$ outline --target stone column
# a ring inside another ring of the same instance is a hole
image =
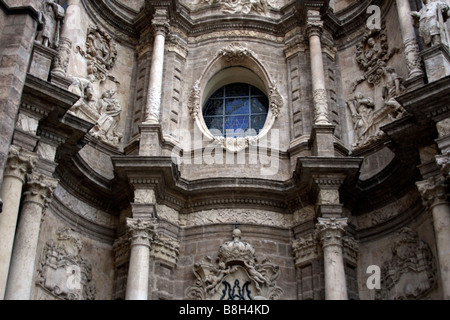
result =
[[[322,245],[324,256],[325,289],[325,294],[326,300],[348,300],[347,285],[346,280],[343,250],[343,238],[346,232],[345,229],[347,225],[347,218],[319,218],[317,226],[317,235]]]
[[[413,19],[411,15],[412,11],[410,5],[409,0],[396,0],[397,8],[399,19],[401,32],[403,40],[404,47],[406,59],[407,64],[409,72],[409,79],[420,76],[423,76],[423,72],[421,66],[421,59],[419,55],[419,47],[417,42]]]
[[[330,125],[328,105],[328,100],[326,88],[326,83],[325,79],[322,47],[321,38],[323,31],[323,23],[321,20],[319,11],[309,10],[308,13],[308,21],[306,31],[309,41],[311,60],[311,68],[313,93],[315,113],[315,125]]]
[[[126,300],[148,300],[149,282],[150,261],[151,241],[155,232],[156,225],[155,220],[129,219],[127,221],[127,225],[131,240],[131,247],[129,267],[126,294]]]
[[[37,155],[19,148],[12,146],[10,151],[5,170],[4,178],[0,194],[4,202],[3,211],[0,215],[0,243],[1,247],[0,254],[0,300],[3,300],[5,292],[13,247],[22,192],[23,185],[25,181],[26,174],[33,168],[37,161]]]
[[[160,122],[161,101],[163,74],[164,64],[165,42],[166,37],[169,32],[169,27],[166,9],[156,9],[156,10],[152,24],[154,31],[154,43],[152,61],[148,93],[144,124],[159,124]]]
[[[448,300],[450,299],[450,204],[447,199],[447,188],[446,179],[442,176],[438,176],[416,183],[425,205],[431,210],[432,214],[438,255],[441,278],[441,282],[443,290],[443,299]]]
[[[321,19],[320,12],[316,10],[308,10],[308,14],[306,32],[309,42],[311,60],[312,92],[315,117],[311,137],[313,148],[313,155],[324,157],[335,157],[334,144],[334,133],[335,127],[330,121],[329,113],[328,96],[326,88],[326,84],[323,59],[322,44],[323,22]]]
[[[35,267],[36,254],[39,238],[41,221],[44,211],[52,197],[54,189],[58,186],[58,180],[53,179],[42,175],[34,173],[27,175],[27,186],[24,193],[24,198],[15,239],[5,297],[5,300],[30,300],[33,278]]]

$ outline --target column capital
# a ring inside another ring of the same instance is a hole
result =
[[[343,243],[342,239],[346,233],[346,228],[348,224],[348,218],[318,218],[318,222],[316,225],[316,234],[318,238],[322,244],[323,248],[330,246],[337,246],[342,247]]]
[[[417,182],[416,185],[418,190],[421,195],[424,206],[431,208],[439,204],[444,203],[448,203],[447,198],[448,197],[447,190],[448,186],[446,180],[443,176],[435,176],[423,181]]]
[[[157,8],[155,11],[154,18],[153,16],[152,24],[154,36],[161,35],[165,37],[169,36],[170,30],[170,25],[169,23],[167,9],[163,8]]]
[[[316,10],[308,10],[307,13],[307,26],[306,24],[305,34],[310,38],[314,36],[319,36],[320,38],[323,33],[323,26],[324,24],[321,18],[320,11]]]
[[[156,219],[139,219],[127,218],[126,224],[128,233],[131,243],[131,247],[136,246],[145,246],[150,248],[151,242],[155,234],[157,226]]]
[[[26,185],[24,195],[24,202],[31,202],[35,203],[44,208],[47,207],[53,195],[53,193],[57,186],[58,186],[59,180],[43,175],[36,173],[32,173],[26,175]]]
[[[14,177],[20,180],[24,183],[26,174],[32,170],[36,164],[38,160],[38,154],[30,152],[24,149],[12,145],[9,154],[7,162],[5,169],[5,177],[9,176]]]
[[[323,33],[323,22],[321,21],[315,21],[313,22],[308,22],[305,30],[305,34],[310,38],[314,36],[316,36],[321,37]]]

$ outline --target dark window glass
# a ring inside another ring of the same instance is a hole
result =
[[[233,138],[258,135],[264,126],[267,118],[269,107],[269,101],[266,95],[258,89],[248,84],[237,83],[223,87],[215,92],[209,99],[205,105],[203,111],[203,115],[207,126],[214,135],[229,138]]]

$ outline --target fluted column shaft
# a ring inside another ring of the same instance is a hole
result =
[[[57,186],[59,181],[39,174],[29,174],[27,177],[27,185],[24,194],[24,198],[15,239],[5,297],[5,300],[29,300],[31,296],[31,292],[33,281],[33,277],[35,269],[36,253],[39,240],[40,229],[43,213],[51,198],[54,190]]]
[[[0,215],[0,242],[1,246],[0,255],[0,300],[3,300],[4,298],[14,242],[21,199],[23,186],[25,182],[25,176],[34,166],[38,158],[36,154],[11,146],[10,152],[5,171],[2,187],[0,193],[4,202],[3,207],[3,211]]]

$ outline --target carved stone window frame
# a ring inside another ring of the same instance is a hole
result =
[[[257,145],[259,141],[268,135],[280,113],[285,103],[278,90],[277,84],[271,78],[267,70],[259,60],[256,54],[252,51],[238,43],[233,43],[218,52],[216,56],[207,66],[199,79],[194,85],[188,101],[188,107],[192,118],[205,138],[211,143],[215,143],[221,146],[226,150],[236,153],[248,148],[252,145]],[[203,116],[203,107],[211,94],[213,94],[215,89],[219,89],[223,86],[240,82],[245,83],[256,87],[266,94],[269,100],[269,110],[265,125],[257,136],[249,136],[241,138],[232,138],[218,137],[212,134],[207,126]],[[239,77],[233,77],[231,71],[239,71]]]

